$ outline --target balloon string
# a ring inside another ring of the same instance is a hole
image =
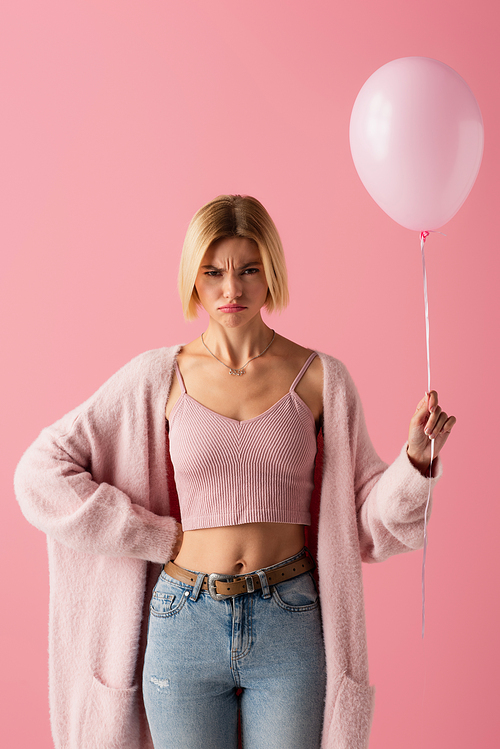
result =
[[[428,301],[427,280],[424,245],[426,240],[429,235],[429,231],[423,231],[420,236],[421,238],[421,250],[423,273],[424,300],[425,308],[426,337],[427,359],[427,386],[428,384],[427,392],[430,392],[431,375],[430,372],[430,337],[429,314]]]
[[[422,638],[424,638],[425,628],[425,574],[427,547],[428,542],[427,529],[428,512],[431,498],[432,479],[432,467],[434,456],[434,440],[431,440],[431,459],[429,469],[428,496],[425,509],[424,520],[424,542],[422,568]],[[427,392],[430,393],[431,389],[430,354],[430,335],[429,314],[426,267],[424,247],[426,239],[429,235],[429,231],[424,231],[420,233],[423,274],[424,298],[425,311],[426,331],[427,365]]]

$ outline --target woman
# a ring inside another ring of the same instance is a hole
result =
[[[238,701],[244,742],[246,747],[366,747],[374,698],[368,680],[360,560],[374,561],[421,546],[432,437],[437,457],[456,419],[441,412],[435,391],[424,397],[411,420],[408,442],[389,469],[376,455],[368,438],[357,392],[342,363],[277,336],[261,319],[261,308],[280,309],[287,303],[286,273],[279,236],[266,210],[253,198],[223,195],[200,209],[189,226],[181,261],[180,286],[186,317],[192,318],[200,305],[210,316],[204,335],[186,346],[147,352],[125,366],[85,403],[41,434],[22,460],[16,475],[17,496],[27,517],[48,534],[51,577],[51,717],[56,746],[143,748],[162,747],[236,747]],[[310,525],[316,438],[320,429],[323,437],[320,502],[317,543],[321,620],[310,555],[304,552],[304,528]],[[169,488],[165,467],[167,418],[182,524],[170,516]],[[432,467],[433,483],[440,472],[439,457]]]

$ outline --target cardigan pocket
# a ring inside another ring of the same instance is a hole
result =
[[[324,744],[329,749],[343,749],[347,747],[351,749],[367,749],[372,722],[374,703],[374,687],[360,685],[344,673],[341,678],[333,712],[332,720]]]
[[[105,686],[94,674],[90,692],[87,716],[86,736],[87,746],[99,746],[99,749],[138,749],[140,745],[140,725],[138,709],[138,685],[125,689],[116,689]]]

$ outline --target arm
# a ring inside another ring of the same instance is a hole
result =
[[[410,424],[410,442],[404,445],[398,457],[391,466],[386,467],[376,455],[367,432],[359,396],[353,389],[351,410],[353,424],[352,435],[355,458],[355,483],[356,505],[361,554],[364,561],[382,561],[391,555],[423,547],[423,540],[425,512],[429,493],[429,481],[434,486],[442,472],[440,460],[437,456],[455,422],[454,417],[447,418],[437,406],[437,393],[419,404]],[[434,435],[440,434],[432,470],[432,479],[426,478],[430,461],[429,438],[425,431],[428,427]],[[434,411],[428,411],[428,405],[435,406]]]
[[[133,388],[123,388],[124,376],[118,373],[81,407],[43,431],[21,459],[15,474],[15,490],[22,510],[29,521],[52,538],[76,550],[92,554],[133,557],[161,563],[169,559],[178,536],[178,525],[173,517],[158,515],[147,508],[168,507],[165,472],[157,465],[162,446],[158,436],[164,423],[160,413],[157,429],[147,420],[149,410],[144,387],[142,396],[136,396],[142,385],[135,380]]]

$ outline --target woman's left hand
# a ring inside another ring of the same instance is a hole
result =
[[[407,453],[412,464],[425,475],[428,473],[431,457],[431,439],[434,439],[434,458],[438,455],[447,440],[456,420],[454,416],[448,416],[438,404],[438,395],[436,391],[431,391],[420,401],[410,422]]]

